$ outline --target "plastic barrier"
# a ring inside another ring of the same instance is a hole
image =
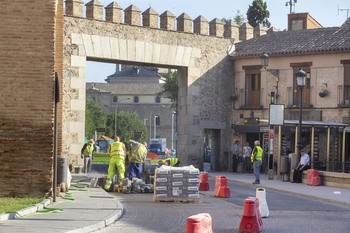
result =
[[[214,192],[214,196],[219,197],[229,198],[230,196],[230,190],[227,184],[227,178],[224,176],[216,176],[216,180]]]
[[[199,191],[207,191],[209,190],[208,175],[208,174],[205,170],[204,172],[200,172],[200,176],[199,179],[200,177]]]
[[[257,188],[256,191],[256,198],[258,198],[259,202],[259,208],[260,214],[262,218],[267,217],[269,217],[269,211],[266,199],[266,190],[263,188]]]
[[[308,169],[307,172],[307,185],[315,186],[319,186],[321,183],[320,176],[319,178],[318,170],[314,169]]]
[[[212,233],[212,220],[211,216],[207,213],[202,213],[200,214],[194,215],[187,218],[186,225],[186,233]]]
[[[244,209],[242,218],[240,223],[239,230],[241,232],[252,233],[256,233],[261,231],[263,227],[263,225],[261,217],[259,210],[259,202],[258,198],[254,197],[249,197],[245,199],[244,204]]]

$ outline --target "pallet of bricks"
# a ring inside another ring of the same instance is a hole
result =
[[[194,203],[200,203],[199,188],[199,177],[200,173],[199,169],[195,168],[191,165],[191,166],[178,167],[162,166],[155,170],[154,185],[154,195],[153,202],[168,202],[181,203],[185,202]]]

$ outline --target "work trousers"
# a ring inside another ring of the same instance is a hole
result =
[[[129,180],[132,180],[134,176],[134,172],[135,173],[137,178],[140,179],[141,179],[142,168],[142,164],[140,163],[129,162]]]
[[[237,171],[238,161],[238,155],[237,154],[233,154],[233,162],[232,171],[235,172]]]
[[[300,170],[294,169],[293,180],[293,181],[297,183],[301,183],[302,181],[302,177],[303,171],[309,169],[310,167],[311,166],[307,165],[302,169]]]
[[[256,181],[260,181],[260,169],[262,164],[260,160],[255,160],[253,163],[254,174],[255,176]]]
[[[90,173],[91,171],[92,161],[92,157],[90,156],[84,156],[84,165],[83,172],[86,173]]]
[[[125,163],[124,159],[123,159],[118,156],[112,156],[110,159],[110,161],[108,171],[108,179],[114,180],[113,179],[115,175],[117,170],[118,170],[119,178],[119,183],[121,183],[124,178],[125,168]]]

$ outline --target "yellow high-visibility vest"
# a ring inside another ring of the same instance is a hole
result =
[[[169,159],[164,159],[163,162],[165,165],[165,161],[167,160],[171,161],[170,162],[169,166],[173,166],[178,162],[178,158],[167,158]]]
[[[119,142],[114,142],[116,143],[111,144],[111,149],[110,154],[111,158],[113,156],[118,156],[122,159],[124,159],[124,156],[123,143]]]
[[[130,158],[129,159],[130,162],[137,163],[142,163],[146,157],[147,155],[147,151],[146,146],[140,143],[138,143],[137,147],[133,150]]]
[[[251,162],[254,162],[254,153],[257,149],[257,154],[255,158],[256,160],[260,160],[261,163],[262,161],[262,157],[263,151],[261,147],[260,146],[256,146],[253,150],[251,156],[252,154],[251,158]]]
[[[84,156],[91,157],[94,149],[94,146],[89,144],[88,143],[83,152],[83,154]]]

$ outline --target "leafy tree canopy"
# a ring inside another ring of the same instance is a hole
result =
[[[262,0],[254,0],[251,6],[250,4],[247,12],[247,16],[248,22],[251,26],[255,28],[257,25],[261,24],[266,27],[268,28],[272,25],[271,24],[268,20],[268,19],[270,15],[268,10],[267,9],[267,3]]]
[[[163,96],[170,99],[172,103],[172,108],[176,108],[178,101],[178,88],[179,90],[178,83],[178,77],[177,72],[173,72],[175,73],[171,73],[166,79],[165,83],[163,84],[162,91],[159,93],[158,94],[159,96]]]
[[[241,26],[246,20],[242,14],[241,14],[239,10],[238,11],[237,9],[236,14],[233,18],[233,20],[237,25]],[[225,24],[231,19],[229,18],[222,18],[221,21]]]

